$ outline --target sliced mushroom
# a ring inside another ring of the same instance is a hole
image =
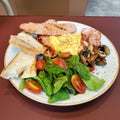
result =
[[[80,54],[81,62],[86,65],[88,65],[89,64],[87,60],[87,59],[90,55],[90,51],[86,49],[86,50],[81,51]]]
[[[91,55],[91,56],[87,58],[88,63],[93,66],[95,65],[95,61],[98,56],[97,54],[93,54],[95,55]]]
[[[79,57],[81,58],[81,62],[85,65],[88,65],[89,64],[87,60],[87,58],[86,58],[82,55]]]
[[[98,56],[101,58],[105,58],[106,57],[106,53],[102,51],[98,50]]]
[[[105,52],[106,55],[109,55],[110,53],[110,49],[105,45],[101,45],[99,49],[104,52]]]
[[[101,45],[97,51],[96,49],[96,52],[99,56],[100,58],[104,58],[108,55],[110,54],[110,49],[105,45]]]
[[[87,50],[82,51],[81,54],[86,58],[88,58],[90,55],[90,51],[86,49]]]
[[[105,59],[108,54],[110,54],[110,50],[106,45],[102,45],[98,48],[96,48],[92,45],[90,43],[87,48],[84,50],[83,50],[80,52],[81,62],[86,65],[95,66],[93,65],[103,66],[107,64],[106,59]]]
[[[107,64],[106,59],[102,59],[99,57],[98,57],[95,62],[95,64],[99,66],[103,66]]]
[[[105,45],[101,45],[99,48],[100,51],[102,51],[107,55],[111,54],[110,53],[110,49]]]
[[[94,54],[94,49],[93,45],[89,44],[88,47],[89,52],[90,50],[90,54]]]

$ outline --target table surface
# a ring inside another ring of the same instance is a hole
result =
[[[7,119],[14,120],[35,120],[39,119],[44,120],[67,120],[65,119],[74,120],[89,120],[87,119],[96,120],[118,120],[120,115],[120,84],[119,77],[120,79],[120,75],[119,73],[116,80],[110,89],[104,94],[98,98],[90,102],[83,104],[74,106],[64,107],[58,107],[45,105],[34,101],[26,97],[20,93],[13,87],[9,81],[4,79],[0,78],[0,119],[3,120],[9,120]],[[57,20],[61,20],[78,22],[86,24],[95,28],[99,30],[107,36],[112,42],[115,46],[118,52],[119,55],[120,53],[120,17],[91,17],[61,16],[57,17],[51,16],[16,16],[12,17],[8,16],[0,16],[0,54],[1,52],[0,59],[0,70],[1,72],[4,66],[4,57],[5,51],[8,45],[8,41],[11,34],[16,34],[20,31],[18,27],[20,23],[32,21],[35,22],[42,22],[50,18],[54,18]]]

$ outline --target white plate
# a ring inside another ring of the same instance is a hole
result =
[[[97,91],[93,91],[87,90],[85,94],[78,94],[74,96],[69,96],[72,97],[68,100],[61,101],[54,103],[50,104],[47,102],[48,98],[44,92],[43,92],[39,94],[34,94],[25,89],[23,91],[19,90],[19,87],[20,79],[18,79],[10,80],[10,81],[15,88],[21,93],[27,97],[35,101],[46,104],[57,106],[68,106],[80,104],[88,102],[95,99],[96,98],[100,96],[104,93],[111,87],[115,80],[117,76],[119,69],[119,59],[118,54],[114,46],[110,40],[104,35],[102,34],[101,40],[102,44],[106,45],[110,48],[111,54],[107,56],[107,65],[103,67],[101,67],[97,66],[95,72],[93,73],[101,78],[105,79],[106,82],[105,83],[102,88]],[[11,60],[19,51],[18,49],[10,45],[9,45],[6,51],[5,58],[4,62],[6,66]],[[59,23],[71,23],[75,24],[77,28],[77,32],[80,32],[82,28],[87,27],[91,27],[80,23],[65,21],[59,21]]]

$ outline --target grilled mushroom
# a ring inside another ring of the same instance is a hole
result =
[[[107,64],[106,60],[106,56],[110,54],[110,50],[106,45],[102,45],[98,48],[96,50],[92,45],[88,45],[88,47],[84,50],[83,50],[80,52],[81,62],[86,65],[94,66],[95,64],[99,66],[103,66]]]
[[[108,55],[110,54],[110,49],[105,45],[101,45],[96,52],[100,58],[104,58]]]
[[[91,55],[91,56],[87,58],[88,63],[92,66],[96,65],[95,64],[95,61],[98,56],[97,54],[93,54],[95,55]]]
[[[107,55],[111,54],[110,53],[110,49],[105,45],[101,45],[99,49],[105,53]]]
[[[98,57],[95,62],[95,64],[99,66],[103,66],[107,64],[106,59],[102,59],[99,57]]]
[[[86,65],[88,65],[89,64],[87,60],[87,59],[90,55],[90,51],[86,49],[87,50],[82,50],[80,53],[81,62]]]
[[[107,56],[106,53],[100,50],[98,50],[98,56],[101,58],[105,58]]]
[[[99,50],[103,52],[107,55],[111,54],[110,53],[110,49],[105,45],[101,45],[99,48]]]
[[[94,66],[95,64],[95,59],[96,59],[98,55],[96,54],[91,55],[90,50],[86,49],[86,50],[81,51],[80,55],[81,61],[83,64],[88,65]]]

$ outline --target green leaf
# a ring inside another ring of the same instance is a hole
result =
[[[70,83],[70,81],[66,81],[68,82],[65,82],[64,86],[62,87],[67,89],[65,90],[70,94],[74,94],[75,96],[76,92],[75,90]]]
[[[88,80],[83,80],[85,84],[87,87],[88,88],[91,90],[97,90],[101,88],[105,82],[105,80],[104,79],[100,79],[96,76],[92,74],[90,74],[90,79]]]
[[[25,88],[25,83],[33,78],[23,78],[25,79],[21,79],[19,86],[19,89],[22,90]]]
[[[66,76],[61,76],[63,77],[59,77],[55,79],[53,92],[56,93],[60,90],[65,82],[68,81],[68,80]]]
[[[19,89],[22,90],[25,88],[25,79],[21,79],[19,86]]]
[[[46,94],[47,96],[51,96],[53,93],[53,88],[51,79],[47,77],[46,76],[44,71],[40,71],[38,75],[40,79],[41,79],[44,84],[45,88],[44,86]]]
[[[72,75],[76,73],[76,72],[71,69],[69,69],[67,68],[65,72],[66,77],[67,75],[68,80],[70,80]]]
[[[50,74],[56,74],[54,75],[59,74],[65,72],[65,69],[59,66],[54,64],[51,60],[47,60],[49,61],[46,61],[45,70],[46,71]]]
[[[46,91],[46,88],[44,82],[37,76],[32,78],[36,81],[41,85],[44,92]]]
[[[63,89],[62,89],[59,91],[51,97],[48,99],[48,103],[53,103],[61,100],[65,100],[70,99],[70,97],[68,93]]]
[[[81,63],[79,59],[79,56],[75,55],[73,55],[73,56],[69,58],[66,60],[68,67],[68,68],[72,69],[72,70],[77,72],[80,76],[82,78],[85,80],[89,80],[90,78],[90,74],[89,76],[90,71],[88,67]]]

